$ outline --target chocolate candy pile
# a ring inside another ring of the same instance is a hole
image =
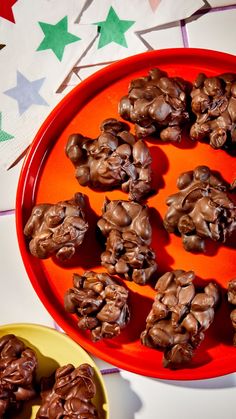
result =
[[[206,139],[214,149],[225,148],[231,148],[235,146],[236,142],[236,74],[227,73],[220,75],[217,77],[208,77],[204,74],[199,74],[194,83],[191,95],[192,99],[191,104],[192,111],[196,116],[196,121],[192,126],[190,132],[191,139],[196,140]]]
[[[80,134],[72,134],[69,138],[66,147],[66,153],[76,168],[75,176],[82,186],[88,185],[96,189],[107,190],[121,185],[122,190],[128,193],[131,200],[139,201],[147,195],[151,189],[151,158],[148,147],[142,140],[136,141],[135,137],[129,132],[129,127],[124,123],[112,118],[104,120],[101,124],[101,135],[95,140],[85,137]]]
[[[230,281],[229,280],[228,289],[228,301],[232,306],[236,306],[236,278],[235,278]],[[234,308],[231,312],[230,316],[234,332],[233,341],[233,345],[236,346],[236,308]]]
[[[204,338],[204,332],[208,329],[214,318],[214,310],[219,300],[219,290],[215,284],[209,283],[201,292],[197,292],[193,282],[195,275],[193,271],[174,270],[174,271],[165,273],[157,282],[155,288],[157,292],[154,303],[146,321],[146,330],[141,333],[141,342],[145,345],[155,349],[159,349],[164,350],[164,357],[163,362],[165,367],[174,368],[181,368],[192,359],[193,355],[194,349],[198,347]]]
[[[24,402],[33,398],[36,396],[35,385],[35,376],[37,365],[37,360],[35,352],[31,349],[25,346],[26,345],[13,334],[9,334],[0,338],[0,417],[3,418],[3,417],[7,418],[19,411],[22,407]]]
[[[176,77],[170,77],[160,69],[154,68],[145,76],[130,81],[128,94],[119,101],[119,113],[124,119],[135,124],[136,137],[131,133],[128,125],[114,118],[104,119],[100,126],[100,135],[94,140],[83,134],[71,134],[67,142],[65,151],[75,168],[75,175],[80,185],[100,191],[118,188],[127,193],[129,201],[120,199],[114,200],[105,199],[101,216],[97,223],[100,242],[106,246],[101,255],[101,264],[109,273],[86,272],[82,275],[74,274],[72,287],[67,290],[64,300],[65,310],[78,316],[78,328],[89,331],[92,341],[118,336],[129,321],[128,291],[107,274],[119,275],[140,285],[145,285],[157,271],[155,254],[151,246],[152,234],[148,206],[143,204],[143,200],[152,192],[152,159],[148,147],[142,138],[155,134],[162,141],[180,142],[183,127],[192,123],[190,137],[194,140],[207,140],[213,148],[234,148],[236,143],[236,74],[225,74],[214,77],[207,77],[203,74],[199,74],[191,90],[190,83]],[[177,369],[192,359],[194,352],[204,337],[204,333],[213,321],[215,308],[219,299],[219,292],[215,284],[209,283],[201,292],[197,291],[193,282],[195,273],[178,270],[164,274],[156,284],[157,295],[147,320],[146,330],[142,332],[141,340],[144,345],[164,351],[164,366]],[[177,180],[178,191],[167,198],[168,209],[163,221],[166,231],[180,235],[185,249],[190,252],[205,252],[207,239],[224,243],[236,230],[236,206],[231,195],[235,190],[235,179],[229,186],[207,166],[200,165],[194,169],[180,174]],[[84,214],[84,199],[82,194],[76,194],[73,200],[50,204],[41,204],[33,208],[32,214],[23,231],[30,241],[29,248],[34,257],[45,258],[53,255],[62,260],[69,259],[79,248],[89,227]],[[230,303],[235,304],[235,282],[230,282],[228,298]],[[236,308],[230,315],[236,332]]]
[[[85,219],[84,209],[85,205],[84,196],[80,193],[76,193],[73,199],[66,201],[62,201],[55,204],[43,204],[37,205],[33,208],[32,213],[24,229],[24,233],[29,240],[30,238],[29,248],[32,255],[42,259],[47,258],[54,254],[58,259],[62,260],[70,259],[74,254],[77,248],[80,246],[84,239],[85,234],[88,228],[88,224]]]
[[[96,273],[91,271],[85,273],[81,276],[77,274],[73,274],[73,287],[66,291],[64,300],[66,312],[75,313],[79,318],[78,327],[83,330],[87,329],[91,331],[91,337],[93,341],[97,341],[103,338],[112,338],[119,335],[121,331],[127,324],[130,318],[129,308],[127,303],[128,297],[128,292],[124,287],[119,285],[108,275],[104,273]]]
[[[96,396],[96,385],[94,379],[94,370],[89,364],[82,364],[77,368],[70,364],[59,368],[49,377],[43,377],[41,380],[41,392],[42,402],[35,418],[42,419],[62,418],[81,419],[89,419],[98,418],[98,414],[96,409],[91,400]],[[9,334],[0,338],[0,418],[7,418],[14,417],[23,406],[24,402],[33,399],[37,396],[36,375],[38,364],[36,353],[13,334]]]
[[[106,238],[106,250],[101,255],[101,263],[107,270],[111,274],[119,274],[124,275],[126,279],[132,280],[137,283],[142,285],[146,283],[157,269],[157,265],[155,261],[155,253],[150,247],[152,235],[152,231],[149,219],[148,208],[138,203],[119,200],[110,201],[106,199],[104,204],[102,217],[98,222],[98,226],[102,233]]]
[[[96,395],[96,387],[94,382],[93,371],[92,367],[87,364],[83,364],[76,368],[71,364],[58,368],[55,373],[51,377],[43,379],[41,383],[41,393],[42,403],[40,408],[36,415],[36,419],[66,418],[69,419],[93,419],[98,418],[97,411],[91,400]]]
[[[164,219],[164,226],[169,233],[176,232],[181,234],[182,239],[185,250],[200,252],[205,250],[205,239],[209,238],[215,241],[225,242],[230,235],[236,230],[236,206],[227,195],[227,186],[219,177],[215,176],[207,166],[199,166],[192,171],[185,172],[180,175],[177,181],[178,192],[168,197],[166,202],[169,207]]]
[[[159,133],[161,141],[168,141],[179,142],[181,138],[181,128],[189,119],[189,114],[187,110],[187,103],[186,99],[187,87],[187,83],[178,77],[168,77],[166,73],[156,68],[149,71],[148,75],[131,81],[128,90],[128,94],[122,98],[119,104],[119,113],[124,119],[135,123],[135,129],[137,137],[146,137],[155,133]]]

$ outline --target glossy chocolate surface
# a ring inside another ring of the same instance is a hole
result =
[[[155,259],[155,254],[150,246],[152,237],[152,231],[149,219],[148,207],[135,202],[119,200],[110,201],[106,199],[104,204],[102,217],[98,222],[98,226],[102,233],[106,239],[106,249],[101,256],[101,263],[108,271],[108,273],[122,275],[127,279],[132,280],[137,283],[142,285],[146,283],[157,269],[157,265]]]
[[[192,271],[177,270],[168,272],[158,279],[155,288],[157,292],[152,308],[146,320],[146,328],[141,335],[141,342],[146,346],[164,351],[163,366],[173,369],[185,367],[189,363],[194,355],[194,351],[200,344],[204,338],[206,329],[208,329],[214,318],[214,310],[219,300],[219,291],[217,286],[213,283],[207,284],[201,292],[197,291],[193,282],[196,274]]]

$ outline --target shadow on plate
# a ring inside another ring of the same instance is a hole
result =
[[[164,229],[163,225],[163,221],[159,213],[156,208],[152,207],[150,209],[150,220],[152,227],[152,247],[154,248],[156,255],[156,259],[158,267],[157,272],[155,276],[151,282],[155,285],[158,278],[164,273],[172,269],[169,267],[174,263],[174,259],[164,248],[169,244],[170,240],[169,233]]]
[[[160,147],[156,146],[156,147],[153,146],[149,147],[152,159],[152,166],[151,164],[152,171],[152,184],[154,191],[153,195],[157,194],[159,190],[164,188],[165,184],[163,179],[163,175],[168,172],[169,166],[169,161],[166,154],[163,151]]]

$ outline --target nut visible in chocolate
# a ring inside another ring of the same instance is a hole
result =
[[[102,233],[106,238],[106,249],[101,256],[101,263],[107,270],[109,274],[113,274],[124,275],[126,279],[132,280],[137,283],[143,285],[149,280],[157,268],[154,251],[150,247],[152,236],[152,231],[149,219],[148,207],[135,202],[131,202],[122,200],[109,201],[107,198],[104,203],[102,217],[97,224]]]
[[[35,352],[31,349],[25,346],[25,344],[13,334],[9,334],[0,338],[0,418],[6,417],[7,418],[19,411],[22,407],[24,402],[35,397],[36,393],[35,388],[35,379],[36,369],[38,364]]]
[[[160,134],[160,139],[163,141],[179,142],[181,139],[181,128],[189,119],[189,115],[187,109],[186,96],[188,88],[187,82],[178,77],[168,77],[166,73],[157,68],[150,70],[147,76],[138,78],[131,81],[128,90],[128,95],[124,96],[120,101],[118,110],[120,115],[126,120],[135,123],[135,127],[136,135],[140,138],[148,136],[156,133]]]
[[[186,251],[201,252],[205,250],[205,239],[209,238],[215,241],[225,242],[236,228],[236,206],[227,195],[227,186],[221,179],[214,175],[207,166],[199,166],[192,171],[185,172],[180,175],[177,181],[178,192],[168,197],[166,202],[169,207],[164,218],[164,227],[170,233],[176,232],[181,234],[183,245]]]
[[[228,298],[228,302],[233,306],[235,306],[235,307],[231,312],[230,317],[232,324],[234,332],[233,341],[233,345],[236,346],[236,278],[235,278],[228,282],[228,295],[227,293]]]
[[[134,136],[129,131],[129,127],[124,123],[112,118],[103,121],[100,126],[101,132],[100,136],[96,139],[91,139],[79,134],[72,134],[69,138],[66,147],[66,154],[75,166],[76,170],[75,175],[77,179],[82,186],[88,185],[95,189],[109,190],[121,186],[123,191],[129,193],[129,199],[138,201],[145,197],[151,190],[151,164],[152,160],[147,146],[142,140],[136,141]]]
[[[193,282],[195,275],[193,271],[176,270],[166,273],[158,279],[155,288],[157,292],[152,308],[146,320],[146,330],[142,332],[141,337],[142,344],[155,349],[159,349],[164,351],[163,365],[168,368],[175,369],[183,367],[191,360],[194,354],[194,350],[198,347],[204,338],[204,332],[208,329],[214,318],[214,310],[219,300],[219,291],[217,286],[213,283],[208,283],[201,292],[197,292]]]
[[[127,301],[128,299],[128,292],[124,287],[117,284],[110,276],[105,273],[98,273],[92,271],[88,272],[84,272],[83,276],[76,274],[73,275],[73,288],[68,289],[64,298],[64,303],[66,311],[77,315],[79,319],[78,328],[91,331],[91,337],[93,341],[97,341],[103,338],[112,338],[118,336],[123,328],[126,326],[130,319],[130,313]]]
[[[96,395],[96,386],[94,380],[94,372],[92,367],[88,364],[83,364],[76,368],[71,364],[69,364],[58,368],[52,376],[41,380],[41,393],[42,403],[36,415],[36,419],[50,419],[54,418],[81,419],[93,419],[98,418],[98,413],[91,399]]]
[[[47,258],[55,254],[58,259],[62,261],[69,259],[74,255],[76,250],[82,244],[86,232],[88,228],[88,224],[85,219],[84,207],[85,207],[84,195],[80,193],[76,193],[73,199],[66,201],[61,201],[55,204],[42,204],[36,205],[33,209],[30,217],[24,229],[24,233],[29,240],[30,238],[29,248],[32,255],[42,259]]]
[[[200,73],[195,80],[191,94],[192,99],[191,104],[192,110],[196,117],[196,121],[192,126],[190,132],[191,139],[196,140],[207,140],[214,149],[225,148],[231,148],[235,147],[236,141],[236,74],[228,73],[223,74],[216,77],[208,77],[204,74]]]

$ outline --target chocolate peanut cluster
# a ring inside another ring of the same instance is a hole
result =
[[[69,419],[94,419],[99,417],[96,409],[91,400],[96,395],[96,386],[94,380],[94,372],[92,367],[87,364],[83,364],[76,368],[71,364],[58,368],[54,374],[51,377],[42,379],[41,386],[41,392],[42,404],[36,415],[36,419],[66,418]]]
[[[187,110],[187,103],[186,96],[188,88],[185,81],[178,77],[168,77],[166,73],[159,69],[155,68],[150,70],[147,76],[138,78],[131,81],[128,90],[128,94],[121,99],[119,105],[119,113],[124,119],[135,123],[135,128],[136,134],[139,138],[148,136],[158,132],[160,139],[165,142],[167,141],[178,142],[181,140],[181,128],[189,119],[189,114]]]
[[[106,190],[121,186],[123,191],[129,193],[129,199],[139,201],[151,191],[151,164],[152,160],[147,146],[142,140],[136,141],[134,136],[129,131],[129,127],[124,123],[112,118],[103,121],[100,127],[101,133],[97,139],[91,139],[79,134],[72,134],[69,138],[66,147],[66,153],[74,165],[76,169],[75,175],[80,184],[84,186],[88,185],[95,189]]]
[[[82,244],[86,232],[88,228],[88,224],[85,219],[85,215],[84,211],[85,205],[84,196],[80,193],[76,193],[73,199],[65,201],[61,201],[55,204],[42,204],[36,205],[33,209],[30,217],[24,229],[24,233],[30,241],[29,244],[29,248],[32,255],[42,259],[47,258],[55,254],[58,259],[63,261],[72,257],[77,249]]]
[[[124,275],[126,279],[132,280],[137,283],[143,285],[148,281],[156,270],[157,266],[155,259],[155,253],[150,247],[152,236],[152,231],[149,219],[148,207],[135,202],[119,200],[110,201],[107,198],[104,203],[102,217],[98,222],[98,226],[102,233],[106,238],[106,249],[101,256],[101,263],[107,270],[109,274],[119,274]]]
[[[227,194],[227,186],[221,179],[214,175],[207,166],[199,166],[192,171],[185,172],[180,175],[177,181],[178,192],[168,197],[166,202],[169,207],[164,219],[164,226],[169,233],[176,232],[181,234],[183,245],[186,251],[191,251],[200,252],[205,250],[205,239],[209,238],[215,241],[225,242],[236,228],[236,207]]]
[[[37,365],[37,360],[35,352],[31,349],[25,346],[25,344],[13,334],[9,334],[0,338],[0,418],[8,418],[17,412],[22,408],[24,401],[34,398],[36,394],[35,387],[35,376]]]
[[[236,282],[236,278],[235,278],[231,280],[228,285],[228,300],[231,305],[235,307],[231,312],[230,316],[234,332],[233,341],[233,345],[236,346]]]
[[[205,331],[208,329],[214,318],[214,310],[219,300],[219,291],[217,287],[214,283],[208,283],[201,292],[197,292],[193,282],[195,275],[193,271],[176,270],[165,273],[157,282],[155,288],[157,292],[152,308],[146,320],[146,330],[141,333],[141,343],[155,349],[159,349],[164,351],[163,366],[173,369],[181,368],[191,361],[195,350],[203,340]]]
[[[196,117],[196,121],[192,126],[190,132],[191,139],[196,140],[201,140],[206,139],[214,149],[225,148],[231,148],[235,147],[236,141],[236,74],[228,73],[223,74],[216,77],[208,77],[204,74],[200,72],[193,85],[193,89],[191,93],[192,100],[191,103],[192,110]]]
[[[110,276],[105,273],[98,273],[90,271],[85,273],[81,276],[77,274],[73,274],[73,288],[68,289],[64,298],[65,308],[67,312],[74,313],[79,317],[78,328],[85,330],[90,330],[92,340],[97,341],[103,338],[112,338],[118,336],[123,328],[129,323],[130,315],[129,308],[127,303],[128,297],[128,292],[124,287],[117,284]]]

